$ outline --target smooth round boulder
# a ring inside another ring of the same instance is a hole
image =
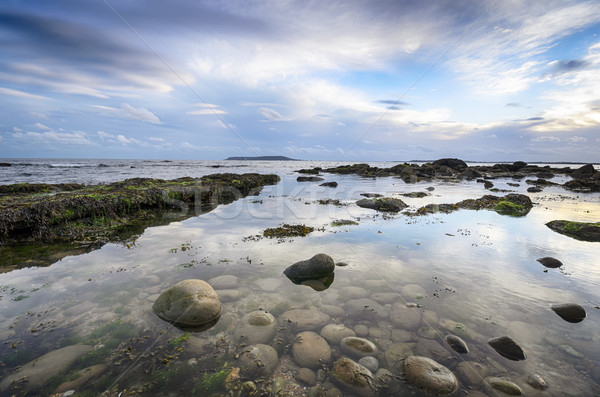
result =
[[[522,395],[522,389],[516,384],[508,379],[499,377],[486,377],[485,380],[486,384],[490,386],[492,389],[497,390],[505,394],[513,396],[517,396]]]
[[[421,322],[421,315],[417,308],[407,307],[403,302],[396,302],[392,307],[389,316],[391,322],[395,325],[402,329],[410,331],[416,330]]]
[[[378,354],[378,349],[376,345],[367,339],[353,336],[349,336],[342,339],[340,342],[341,351],[346,354],[353,357],[360,358],[370,356],[374,356]]]
[[[331,349],[326,340],[316,333],[311,331],[306,331],[298,334],[295,342],[292,347],[292,353],[294,360],[299,366],[308,368],[317,369],[322,365],[331,361]]]
[[[262,311],[255,311],[245,315],[237,325],[234,335],[234,339],[236,343],[257,344],[268,344],[274,336],[277,330],[277,322],[275,318],[272,314]]]
[[[563,263],[557,259],[552,257],[544,257],[542,258],[538,258],[537,261],[547,268],[557,268],[562,267]]]
[[[284,274],[291,279],[309,279],[318,278],[321,276],[327,275],[334,272],[335,268],[335,262],[329,255],[320,253],[307,260],[302,261],[295,263],[284,270]]]
[[[288,326],[297,331],[317,330],[326,325],[330,320],[330,316],[314,308],[309,309],[294,309],[284,312],[279,318],[280,325],[285,327]]]
[[[564,320],[571,323],[578,323],[582,321],[586,318],[586,313],[585,309],[581,306],[577,304],[571,303],[564,304],[556,304],[551,307],[552,310]]]
[[[252,378],[265,377],[271,375],[274,371],[278,363],[278,355],[276,350],[272,346],[261,344],[257,344],[245,348],[236,355],[238,359],[238,366],[245,377]]]
[[[328,324],[321,329],[320,335],[330,343],[330,344],[337,345],[340,343],[343,338],[350,336],[356,336],[355,332],[351,329],[342,324]]]
[[[410,383],[432,394],[440,395],[453,393],[458,387],[458,382],[454,374],[446,367],[429,358],[420,356],[409,356],[404,360],[403,367],[406,380]]]
[[[446,343],[454,350],[459,353],[464,354],[468,354],[469,350],[467,345],[465,341],[461,338],[457,336],[450,334],[445,337],[445,339]]]
[[[526,356],[521,347],[511,338],[507,336],[502,336],[488,340],[488,344],[496,350],[499,354],[508,359],[515,361],[525,360]]]
[[[334,363],[333,368],[331,373],[333,381],[343,389],[353,394],[364,397],[373,397],[379,394],[373,387],[374,381],[373,374],[368,369],[361,365],[346,357],[343,357]]]
[[[221,313],[221,304],[217,294],[213,288],[205,281],[196,279],[190,279],[181,281],[170,287],[166,290],[157,298],[152,307],[155,314],[162,319],[171,323],[177,327],[182,329],[198,331],[205,330],[213,326],[219,320]]]
[[[358,364],[359,364],[370,370],[373,374],[374,373],[378,370],[379,366],[379,362],[375,357],[371,356],[365,356],[367,357],[362,357],[359,361],[358,359]]]
[[[221,289],[236,289],[239,284],[239,277],[232,275],[221,275],[208,280],[208,283],[214,288],[218,290]]]

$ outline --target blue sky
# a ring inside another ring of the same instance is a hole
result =
[[[4,0],[0,5],[0,157],[146,158],[171,159],[220,159],[230,156],[283,155],[295,158],[329,160],[404,160],[452,157],[482,161],[560,161],[597,162],[600,149],[600,9],[599,1],[539,0],[472,0],[424,1],[404,0],[342,1],[247,1],[72,0],[52,1]]]

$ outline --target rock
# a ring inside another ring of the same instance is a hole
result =
[[[438,361],[447,362],[454,359],[451,354],[449,350],[444,347],[439,343],[433,339],[420,338],[416,346],[415,351],[415,355],[429,357]]]
[[[371,356],[366,356],[361,358],[357,363],[361,365],[368,369],[373,373],[374,373],[378,370],[379,366],[379,362],[375,357]]]
[[[583,166],[572,172],[570,175],[573,179],[584,179],[592,177],[595,173],[596,171],[593,165],[594,164],[587,164]]]
[[[321,307],[320,305],[320,310],[324,313],[332,317],[342,317],[346,314],[343,308],[333,305],[322,305]]]
[[[266,377],[273,373],[278,363],[278,355],[275,349],[269,345],[261,344],[257,344],[245,348],[238,353],[238,366],[243,375],[248,378],[253,378]]]
[[[311,288],[316,291],[323,291],[329,288],[333,282],[335,277],[334,273],[330,273],[326,275],[308,279],[301,279],[289,278],[294,284],[303,285]]]
[[[413,355],[413,349],[415,345],[414,343],[394,343],[389,346],[384,355],[386,363],[389,368],[393,368],[397,367],[397,364],[401,363],[405,358]]]
[[[582,321],[586,318],[586,313],[585,309],[581,306],[577,304],[571,303],[564,304],[555,304],[550,308],[564,320],[571,323],[578,323]]]
[[[463,170],[468,167],[467,163],[462,160],[455,158],[444,158],[435,161],[431,164],[435,167],[445,166],[451,168],[455,170]]]
[[[255,311],[245,315],[239,322],[234,333],[234,339],[236,343],[245,343],[250,345],[255,344],[268,344],[274,336],[277,330],[277,323],[275,318],[272,314],[261,311]]]
[[[532,186],[527,189],[527,192],[532,193],[536,193],[541,192],[544,190],[538,187]]]
[[[195,330],[205,330],[211,327],[218,322],[221,314],[221,304],[217,294],[209,284],[202,280],[191,279],[181,281],[164,291],[153,304],[153,310],[156,315],[162,319],[171,323],[180,328]]]
[[[369,328],[367,325],[363,324],[357,324],[354,328],[354,330],[357,336],[361,337],[368,336],[369,332]]]
[[[488,344],[495,349],[498,353],[504,357],[514,361],[526,360],[526,356],[522,349],[514,340],[507,336],[502,336],[488,340]]]
[[[468,354],[469,352],[468,346],[467,346],[466,342],[459,337],[454,335],[449,334],[445,338],[446,343],[454,350],[459,353],[464,354]]]
[[[383,305],[393,303],[400,299],[400,298],[397,293],[389,292],[381,292],[379,293],[375,293],[371,295],[371,298],[379,303]]]
[[[416,308],[408,308],[405,304],[401,302],[397,302],[392,306],[389,317],[391,322],[395,325],[403,329],[407,330],[412,331],[416,330],[419,326],[421,321],[421,316],[419,310]]]
[[[362,193],[359,195],[369,198],[376,198],[383,197],[383,195],[378,193]]]
[[[517,161],[515,162],[509,166],[509,170],[513,172],[519,171],[522,168],[528,165],[526,164],[528,163],[521,161]]]
[[[330,316],[321,312],[316,309],[312,308],[310,309],[294,309],[284,312],[279,318],[279,323],[283,326],[290,325],[296,332],[321,329],[324,326],[330,321]]]
[[[547,268],[558,268],[562,266],[564,264],[560,261],[552,257],[544,257],[542,258],[538,258],[537,261]]]
[[[342,324],[328,324],[321,330],[320,335],[328,342],[333,345],[339,345],[342,339],[349,336],[356,336],[355,332],[351,329],[347,327]]]
[[[388,311],[381,305],[373,300],[369,298],[360,298],[358,299],[352,299],[347,301],[343,306],[346,313],[349,317],[356,319],[374,320],[378,318],[384,318],[388,316]]]
[[[454,392],[458,387],[458,382],[454,374],[446,367],[429,358],[420,356],[409,356],[404,361],[403,367],[406,380],[410,383],[424,390],[429,393],[436,394],[449,394]]]
[[[517,396],[522,395],[522,391],[520,387],[516,384],[508,379],[504,378],[496,377],[489,377],[484,380],[491,388],[512,396]]]
[[[216,291],[216,292],[221,302],[231,302],[239,300],[241,297],[241,291],[237,289],[220,289]]]
[[[367,296],[368,296],[368,291],[361,287],[355,286],[345,286],[347,287],[340,288],[339,292],[343,299],[345,300],[363,298]]]
[[[0,167],[8,167],[12,166],[12,164],[7,162],[0,162]]]
[[[383,197],[384,198],[368,199],[362,199],[357,201],[356,203],[359,207],[371,209],[378,211],[385,212],[398,212],[408,207],[408,205],[399,199]]]
[[[421,298],[425,297],[427,293],[425,289],[419,285],[417,284],[407,284],[402,287],[400,291],[401,295],[406,298],[415,299]]]
[[[296,374],[294,376],[295,379],[302,383],[306,385],[311,386],[315,385],[317,382],[316,376],[313,370],[312,370],[308,368],[300,368]]]
[[[479,363],[474,361],[464,361],[460,362],[456,369],[459,378],[468,386],[477,386],[481,384],[484,378],[488,374],[488,369]]]
[[[109,367],[105,364],[98,364],[93,366],[88,367],[79,371],[73,376],[77,377],[73,380],[63,383],[56,388],[55,393],[63,393],[72,390],[83,388],[85,385],[93,382],[106,372]]]
[[[338,183],[334,181],[330,182],[326,182],[319,185],[319,186],[335,188],[338,186]]]
[[[599,242],[600,240],[600,222],[594,223],[579,222],[563,220],[554,220],[545,224],[547,227],[556,232],[582,241]]]
[[[291,279],[312,279],[331,274],[335,269],[335,261],[328,255],[320,253],[307,260],[301,261],[294,264],[285,269],[284,274]]]
[[[361,365],[346,357],[343,357],[334,363],[333,368],[331,373],[333,381],[346,391],[363,397],[374,397],[379,393],[373,388],[374,380],[373,375],[368,369]]]
[[[208,282],[214,289],[234,289],[238,287],[239,281],[239,277],[232,275],[222,275],[217,277],[209,279]]]
[[[331,359],[331,349],[326,340],[316,333],[311,331],[306,331],[298,334],[292,348],[292,353],[294,360],[299,366],[315,369],[319,368],[322,365],[328,363]]]
[[[548,384],[547,383],[543,378],[542,376],[536,373],[531,373],[528,378],[527,383],[532,387],[539,390],[544,390],[548,388]]]
[[[374,356],[378,354],[378,349],[375,344],[368,340],[367,339],[353,336],[344,337],[340,342],[341,351],[346,354],[350,356],[360,358],[368,356]]]
[[[324,179],[325,178],[314,176],[300,176],[296,178],[298,182],[314,182],[323,181]]]
[[[486,189],[490,189],[494,187],[494,184],[491,182],[486,180],[485,182],[484,180],[484,188]]]
[[[92,346],[77,344],[54,350],[24,365],[18,370],[11,375],[6,376],[0,383],[0,391],[4,392],[9,388],[13,381],[17,381],[24,377],[27,379],[27,391],[32,392],[37,391],[45,385],[47,381],[56,376],[66,372],[79,357],[92,350]]]

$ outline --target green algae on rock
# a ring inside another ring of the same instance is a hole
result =
[[[315,230],[313,229],[315,228],[304,225],[296,225],[284,224],[280,227],[272,228],[267,228],[263,233],[263,237],[274,238],[299,237],[304,237]]]
[[[556,232],[581,241],[598,242],[600,241],[600,222],[592,223],[563,220],[554,220],[545,224],[547,227]]]

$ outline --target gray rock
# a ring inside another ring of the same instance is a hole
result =
[[[340,342],[341,351],[346,354],[354,357],[359,358],[369,356],[374,356],[378,354],[378,349],[376,345],[367,339],[353,336],[349,336],[342,339]]]
[[[468,386],[477,386],[481,384],[484,378],[488,374],[488,369],[479,363],[474,361],[464,361],[460,362],[456,369],[459,378]]]
[[[415,355],[429,357],[438,361],[445,362],[449,362],[454,360],[449,350],[444,347],[436,341],[432,339],[420,338],[416,346],[415,351]]]
[[[413,355],[414,343],[394,343],[389,346],[384,355],[388,368],[396,368],[405,358]]]
[[[320,333],[321,336],[328,341],[331,345],[339,345],[342,339],[349,336],[356,336],[355,332],[351,329],[347,327],[342,324],[329,324],[324,326]]]
[[[306,331],[298,334],[292,348],[292,353],[294,360],[299,366],[315,369],[331,361],[331,349],[326,340],[314,332],[310,331]]]
[[[527,383],[532,387],[539,390],[544,390],[548,388],[548,384],[547,383],[543,378],[542,376],[536,373],[531,373],[528,378]]]
[[[215,289],[234,289],[238,287],[239,283],[239,277],[232,275],[222,275],[208,280],[208,283]]]
[[[294,309],[284,312],[279,318],[280,325],[284,326],[290,326],[297,331],[304,331],[321,329],[323,327],[330,321],[330,316],[316,309],[313,308],[309,309]]]
[[[238,366],[244,376],[251,378],[266,377],[273,373],[278,363],[278,355],[275,349],[269,345],[257,344],[245,348],[238,353]]]
[[[239,300],[241,297],[241,292],[237,289],[220,289],[216,291],[220,301],[225,302],[231,302]]]
[[[464,354],[468,354],[469,350],[467,345],[465,341],[461,338],[457,336],[453,335],[450,334],[445,337],[445,340],[448,345],[454,350],[459,353]]]
[[[245,343],[250,345],[255,344],[268,344],[274,336],[277,330],[277,321],[272,314],[261,311],[255,311],[245,315],[238,324],[234,333],[234,339],[236,343]]]
[[[320,276],[324,276],[334,272],[335,268],[335,261],[328,255],[320,253],[307,260],[301,261],[294,264],[285,269],[284,274],[291,279],[308,279],[319,278]]]
[[[314,182],[323,181],[324,179],[325,178],[314,176],[300,176],[296,178],[298,182]]]
[[[343,357],[334,363],[333,368],[331,373],[333,381],[343,389],[350,393],[352,393],[362,397],[375,397],[379,393],[373,388],[374,382],[374,378],[371,372],[363,366],[346,357]]]
[[[489,377],[485,378],[485,382],[493,389],[512,396],[517,396],[522,395],[522,391],[520,387],[516,384],[508,379],[504,378],[496,377]]]
[[[403,367],[406,380],[410,383],[424,390],[429,393],[436,394],[449,394],[454,392],[458,387],[458,382],[454,374],[446,367],[429,358],[420,356],[409,356],[404,361]]]
[[[379,366],[379,362],[375,357],[371,356],[366,356],[361,358],[358,362],[358,364],[359,364],[370,370],[370,371],[374,373],[378,370]]]
[[[356,203],[359,207],[371,209],[378,211],[385,212],[398,212],[408,207],[409,206],[400,199],[383,197],[385,198],[367,199],[362,199],[357,201]]]
[[[221,314],[221,304],[217,294],[211,286],[203,280],[190,279],[181,281],[164,291],[153,304],[153,312],[162,319],[171,323],[178,327],[203,330],[209,328],[217,322]]]
[[[346,313],[343,308],[333,305],[321,305],[319,309],[324,313],[332,317],[341,317],[345,316]]]
[[[419,326],[421,322],[421,314],[417,308],[409,308],[403,302],[398,302],[393,305],[389,316],[392,323],[400,328],[407,330],[412,331],[416,330]]]
[[[541,263],[544,266],[548,268],[558,268],[562,266],[564,264],[560,261],[552,257],[544,257],[542,258],[538,258],[537,261]]]
[[[587,164],[583,166],[574,171],[570,174],[573,179],[583,179],[592,177],[596,172],[595,168],[594,168],[593,164]]]
[[[369,298],[360,298],[358,299],[352,299],[347,301],[344,305],[344,310],[346,311],[347,315],[354,319],[374,320],[388,317],[388,311],[380,304]]]
[[[45,385],[47,381],[56,376],[66,372],[79,357],[93,349],[92,346],[77,344],[54,350],[24,365],[14,373],[5,377],[0,383],[0,391],[4,392],[9,388],[13,381],[17,381],[24,377],[27,379],[27,391],[32,392],[37,391]]]
[[[357,336],[361,337],[368,336],[369,332],[369,328],[367,325],[361,324],[357,324],[354,328],[354,330]]]
[[[498,353],[504,357],[509,359],[515,361],[525,360],[526,356],[521,347],[513,340],[507,336],[502,336],[488,340],[488,344],[495,349]]]
[[[581,306],[577,304],[571,303],[564,304],[558,304],[551,306],[552,310],[564,320],[571,323],[578,323],[582,321],[586,318],[586,313],[585,309]]]
[[[319,185],[319,186],[335,188],[338,186],[338,183],[334,181],[330,181],[332,182],[326,182]]]
[[[300,368],[296,374],[295,373],[294,378],[300,382],[309,386],[312,386],[316,384],[317,380],[316,376],[313,370],[312,370],[308,368]]]

